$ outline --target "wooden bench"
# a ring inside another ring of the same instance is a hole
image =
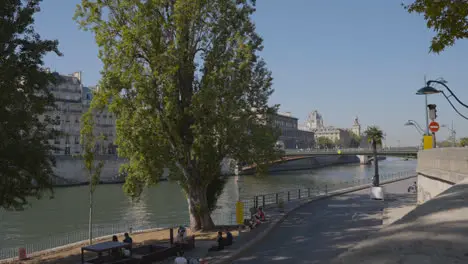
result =
[[[139,253],[133,253],[132,258],[137,260],[140,261],[136,263],[146,264],[150,264],[156,261],[162,261],[170,257],[174,256],[178,255],[176,254],[181,250],[179,248],[175,246],[167,247],[150,245],[143,247],[139,247],[142,249],[136,248],[134,250]]]
[[[179,247],[180,249],[185,250],[191,250],[195,248],[195,235],[193,235],[188,238],[187,239],[185,243],[177,243],[176,241],[175,245]]]

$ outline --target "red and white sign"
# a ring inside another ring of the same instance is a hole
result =
[[[438,132],[440,127],[438,123],[434,121],[430,123],[429,126],[429,130],[434,133]]]

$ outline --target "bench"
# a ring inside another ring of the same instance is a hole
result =
[[[177,242],[174,244],[183,250],[191,250],[195,248],[195,236],[193,235],[187,238],[185,243],[177,243]]]
[[[143,247],[133,249],[135,250],[139,253],[134,253],[131,258],[138,260],[139,262],[137,263],[146,264],[150,264],[156,261],[162,261],[170,257],[178,255],[177,254],[180,250],[179,248],[175,246],[168,247],[149,245]]]

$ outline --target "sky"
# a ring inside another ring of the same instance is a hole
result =
[[[280,104],[280,112],[290,112],[303,123],[310,111],[317,110],[323,115],[325,124],[350,129],[357,115],[363,128],[373,125],[380,127],[386,134],[386,144],[393,146],[410,146],[419,144],[421,137],[414,127],[403,126],[407,120],[414,120],[425,127],[425,109],[424,96],[418,96],[414,93],[424,85],[424,75],[429,79],[444,78],[449,86],[462,101],[468,102],[467,76],[468,60],[468,41],[462,40],[438,55],[429,53],[429,44],[434,33],[428,29],[422,16],[407,13],[401,5],[401,0],[362,0],[358,1],[340,0],[257,0],[257,11],[253,17],[258,33],[263,37],[265,49],[261,53],[273,75],[275,92],[270,99],[271,104]],[[85,86],[98,84],[102,64],[97,56],[98,50],[91,32],[82,31],[72,18],[79,0],[44,0],[41,6],[41,12],[36,15],[36,30],[44,38],[60,40],[59,48],[64,56],[47,55],[44,62],[50,69],[65,74],[82,71]],[[457,115],[441,94],[428,96],[429,103],[438,105],[438,122],[449,126],[453,123],[458,137],[468,136],[468,121]],[[442,127],[436,138],[442,140],[448,138],[449,130]],[[468,115],[468,110],[457,104],[463,114]]]

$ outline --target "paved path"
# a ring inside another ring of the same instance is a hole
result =
[[[277,228],[260,243],[249,250],[234,262],[235,264],[264,263],[328,263],[335,257],[344,252],[382,227],[383,209],[391,202],[397,200],[399,195],[407,194],[407,188],[415,179],[410,179],[385,185],[386,201],[375,201],[369,199],[369,189],[310,203],[293,213]]]

